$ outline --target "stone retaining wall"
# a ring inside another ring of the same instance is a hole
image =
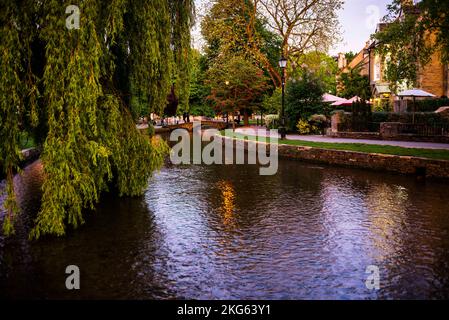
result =
[[[279,145],[279,156],[299,160],[336,165],[340,165],[374,170],[396,172],[406,174],[418,175],[435,178],[444,178],[449,179],[449,161],[445,160],[438,160],[406,156],[366,153],[350,151],[324,149],[308,147],[285,145]]]
[[[367,153],[350,151],[326,149],[309,147],[280,144],[278,148],[279,157],[284,158],[323,164],[334,165],[382,171],[393,172],[430,178],[436,178],[449,179],[449,161],[414,157],[408,156],[402,156],[372,153]],[[245,142],[245,149],[248,149],[248,143]],[[265,142],[260,144],[268,145]],[[257,142],[251,141],[249,143],[255,143]],[[225,140],[230,138],[223,137]]]

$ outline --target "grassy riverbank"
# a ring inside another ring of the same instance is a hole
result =
[[[407,148],[395,146],[370,144],[354,143],[339,143],[317,142],[298,140],[279,140],[280,145],[281,144],[326,149],[352,151],[357,152],[386,154],[390,155],[407,156],[435,159],[444,160],[449,160],[449,150],[439,149],[429,149]],[[257,140],[255,136],[250,136],[248,137],[241,133],[234,132],[233,137],[237,139],[243,139],[253,141]],[[221,134],[224,135],[224,130]]]

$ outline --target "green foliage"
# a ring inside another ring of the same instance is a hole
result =
[[[442,56],[442,60],[447,63],[449,63],[449,16],[448,12],[449,4],[449,0],[423,0],[417,4],[421,13],[421,19],[417,22],[421,24],[421,30],[427,30],[435,34],[436,38],[432,45],[433,45],[435,50],[441,50]]]
[[[318,78],[313,74],[305,72],[302,78],[288,82],[286,89],[286,98],[285,112],[287,119],[287,127],[292,131],[300,119],[307,119],[312,115],[318,113],[323,113],[324,107],[322,100],[322,96],[324,92],[323,85],[319,78]]]
[[[70,1],[51,0],[47,1],[22,1],[20,8],[11,2],[1,4],[0,17],[1,24],[0,99],[0,140],[4,142],[0,146],[0,167],[4,168],[8,181],[8,198],[4,204],[8,213],[4,226],[5,235],[13,233],[13,213],[17,211],[12,184],[13,170],[17,168],[20,158],[20,124],[25,124],[28,135],[37,133],[44,139],[42,157],[44,176],[42,204],[30,237],[35,238],[48,234],[60,236],[65,234],[68,226],[75,228],[84,222],[83,208],[94,209],[102,191],[108,191],[111,186],[117,189],[120,196],[136,196],[142,194],[153,171],[161,166],[168,149],[166,144],[137,130],[133,118],[149,112],[159,112],[164,108],[174,75],[178,84],[178,90],[182,90],[179,81],[189,81],[179,63],[188,61],[184,50],[189,47],[192,1],[157,0],[151,1],[114,0],[110,1],[86,0],[80,3],[80,29],[68,30],[65,25],[64,12]]]
[[[419,65],[426,65],[430,60],[432,54],[438,46],[431,38],[430,29],[424,22],[428,20],[421,17],[428,17],[427,9],[415,11],[412,6],[403,6],[400,0],[393,0],[392,4],[388,6],[389,12],[384,21],[388,23],[387,27],[372,36],[379,43],[375,51],[386,61],[385,76],[390,85],[390,89],[393,93],[397,93],[399,85],[404,84],[408,87],[412,87],[416,86],[418,80],[417,76]],[[431,7],[440,10],[442,7],[433,0],[424,0],[418,7],[422,5],[427,8]],[[400,20],[397,16],[401,16]]]
[[[358,96],[363,99],[369,99],[371,96],[371,91],[368,76],[362,76],[360,73],[360,67],[352,69],[350,69],[349,72],[341,73],[339,79],[340,85],[340,89],[338,95],[347,99],[349,99],[355,96]]]
[[[327,118],[325,115],[319,114],[315,114],[306,119],[300,119],[297,124],[296,127],[301,135],[316,134],[323,134],[324,129],[327,125]]]
[[[224,62],[234,56],[241,56],[264,70],[265,74],[271,76],[272,80],[275,73],[278,78],[277,68],[272,67],[277,65],[281,50],[282,40],[280,36],[271,31],[266,21],[255,14],[256,10],[254,1],[244,0],[215,0],[202,21],[201,26],[201,32],[206,43],[206,55],[208,60],[212,64]]]
[[[191,42],[190,29],[194,21],[194,0],[168,0],[171,20],[171,44],[173,48],[174,64],[174,73],[175,93],[178,99],[179,103],[178,109],[182,111],[189,111],[190,81],[191,64],[189,63],[191,51]],[[155,31],[161,34],[163,39],[165,36],[161,29],[156,28]],[[150,10],[149,15],[154,14],[154,12]],[[156,2],[156,11],[159,10]],[[146,1],[150,3],[154,1]]]
[[[20,35],[15,23],[20,11],[17,6],[11,4],[6,6],[2,5],[0,8],[0,52],[1,56],[0,61],[0,161],[0,167],[7,178],[7,198],[4,204],[4,207],[7,213],[4,223],[3,228],[5,234],[11,234],[13,230],[14,217],[18,210],[15,200],[13,181],[13,171],[18,169],[18,164],[21,158],[20,148],[20,131],[19,124],[20,116],[23,112],[23,102],[22,97],[25,89],[21,82],[21,59],[22,57]],[[11,17],[17,17],[13,20]]]
[[[375,100],[372,106],[372,111],[377,112],[387,112],[393,109],[391,102],[388,98],[386,99]]]
[[[265,125],[268,129],[278,129],[279,125],[279,115],[277,114],[269,114],[264,117],[264,121]]]
[[[246,10],[245,6],[253,6],[249,1],[243,4],[241,0],[216,0],[213,4],[201,23],[201,32],[207,44],[206,51],[207,56],[212,60],[220,59],[224,60],[228,57],[234,55],[242,55],[248,57],[249,55],[247,48],[248,40],[246,30],[248,24],[249,18],[246,14]]]
[[[351,63],[353,59],[354,59],[357,54],[357,53],[352,52],[354,51],[350,51],[346,53],[345,52],[345,56],[347,63],[347,64]]]
[[[300,55],[296,58],[293,58],[297,67],[292,70],[289,74],[290,77],[295,78],[302,77],[306,73],[313,73],[315,77],[319,79],[323,86],[324,91],[332,94],[336,94],[336,76],[338,71],[338,67],[337,63],[333,58],[326,54],[318,51],[313,51],[305,54]]]
[[[191,64],[190,83],[190,114],[192,115],[213,117],[215,115],[214,111],[211,106],[207,102],[207,97],[210,93],[210,87],[205,83],[206,79],[206,72],[208,68],[208,64],[207,57],[203,55],[196,49],[192,49],[191,56],[189,63]]]
[[[443,99],[435,99],[417,100],[415,101],[416,105],[416,110],[422,112],[430,112],[435,111],[439,108],[445,106],[449,106],[449,99],[445,98],[441,98]]]
[[[305,135],[312,134],[316,133],[318,130],[318,128],[314,125],[309,122],[309,121],[302,119],[301,118],[298,122],[296,128],[297,126],[298,131],[301,135]]]
[[[203,104],[201,105],[192,105],[190,109],[190,115],[195,116],[203,116],[212,118],[215,117],[216,114],[213,109],[209,104]]]
[[[391,122],[412,123],[413,117],[413,113],[405,113],[383,112],[372,112],[372,121],[376,123],[387,122]],[[414,115],[415,123],[420,124],[424,124],[432,126],[435,125],[449,125],[449,120],[443,117],[439,114],[432,112],[416,112]]]
[[[267,87],[267,79],[264,75],[262,70],[241,56],[236,56],[231,58],[223,63],[215,63],[207,72],[207,82],[211,89],[211,93],[208,98],[215,106],[217,111],[222,112],[233,112],[241,110],[250,110],[259,107],[262,101],[263,95]]]
[[[271,114],[275,114],[279,113],[281,109],[282,99],[282,92],[281,88],[276,88],[271,95],[267,94],[264,97],[262,103],[261,108],[264,113]]]
[[[351,127],[352,131],[361,132],[370,131],[370,125],[372,121],[372,113],[370,105],[365,102],[367,101],[363,99],[352,103],[351,123]]]

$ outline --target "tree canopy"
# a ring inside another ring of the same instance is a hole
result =
[[[323,111],[322,95],[324,94],[324,89],[322,81],[313,73],[309,72],[305,72],[300,78],[290,80],[287,86],[285,111],[287,119],[287,126],[290,130],[294,129],[299,119],[303,119],[307,120],[311,115],[318,113],[322,113]]]
[[[42,204],[30,236],[34,239],[46,234],[63,235],[68,225],[75,228],[84,222],[83,208],[93,208],[102,191],[107,191],[112,186],[121,195],[135,196],[142,193],[152,172],[162,164],[163,156],[167,150],[165,144],[153,140],[137,131],[133,117],[131,98],[133,94],[146,102],[148,112],[161,112],[166,104],[167,96],[174,82],[182,104],[188,102],[188,54],[190,47],[190,30],[193,14],[193,0],[119,0],[103,1],[99,0],[69,1],[53,0],[43,1],[23,0],[19,1],[2,1],[0,5],[0,78],[0,165],[7,177],[7,199],[4,205],[7,212],[3,227],[5,235],[13,233],[14,216],[18,209],[14,196],[13,175],[20,162],[19,137],[22,130],[32,133],[42,145],[42,159],[44,176]],[[66,7],[76,4],[79,8],[79,28],[67,28]]]
[[[318,78],[319,78],[323,86],[324,91],[332,94],[336,94],[336,77],[338,70],[337,62],[330,56],[322,52],[316,51],[312,51],[304,54],[291,56],[293,62],[291,67],[290,76],[294,78],[303,77],[305,73],[313,73]]]
[[[272,32],[281,39],[281,52],[287,59],[291,60],[290,57],[299,56],[310,51],[318,51],[325,52],[338,40],[339,30],[339,24],[337,12],[342,6],[343,1],[339,0],[315,0],[311,1],[297,0],[254,0],[254,11],[247,13],[253,18],[249,21],[256,21],[256,17],[262,17],[261,20],[265,22],[268,31]],[[253,53],[261,63],[263,63],[273,79],[276,86],[280,86],[281,82],[281,76],[276,64],[270,63],[265,54],[261,51],[257,41],[258,36],[253,23],[248,26],[247,31],[250,41],[250,46]]]
[[[416,85],[418,69],[429,62],[433,53],[439,50],[443,63],[449,63],[449,34],[447,31],[449,28],[449,0],[423,0],[415,4],[398,0],[393,0],[388,7],[388,13],[384,18],[384,22],[388,24],[373,36],[377,43],[377,51],[386,61],[385,75],[390,84],[391,91],[396,92],[399,84],[404,83],[410,87]]]
[[[211,93],[208,98],[214,103],[220,112],[234,112],[241,111],[246,115],[253,109],[259,106],[262,102],[263,94],[267,88],[267,80],[262,70],[247,60],[240,56],[235,56],[222,63],[216,63],[209,69],[207,79],[211,89]]]
[[[371,96],[371,90],[368,76],[361,75],[360,70],[362,66],[360,66],[351,69],[347,72],[342,72],[339,76],[339,81],[338,95],[347,99],[357,96],[365,100],[369,99]]]

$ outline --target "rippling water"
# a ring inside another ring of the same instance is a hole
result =
[[[144,198],[120,199],[112,195],[105,195],[96,212],[89,214],[86,225],[62,239],[45,239],[31,244],[26,239],[33,216],[37,211],[42,167],[38,161],[26,169],[22,177],[16,177],[16,185],[23,210],[15,239],[0,239],[0,296],[19,298],[119,298],[289,299],[449,298],[449,235],[448,184],[428,181],[419,182],[410,177],[364,171],[309,165],[282,159],[277,176],[259,176],[258,166],[167,166],[152,179]],[[81,290],[74,292],[65,289],[65,267],[72,264],[79,265],[81,272]],[[380,291],[370,291],[365,286],[367,265],[377,265],[380,269]]]

